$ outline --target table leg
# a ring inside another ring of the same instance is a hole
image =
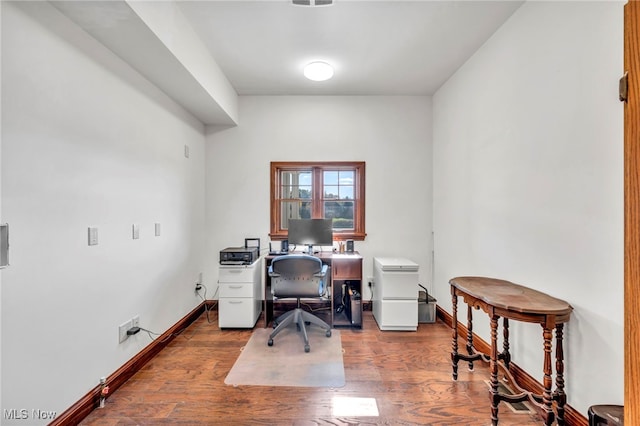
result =
[[[544,405],[544,409],[543,416],[545,425],[549,425],[553,424],[554,418],[554,413],[552,407],[552,379],[551,358],[552,336],[552,332],[548,325],[543,326],[544,349],[543,386],[544,388],[542,397],[542,401]]]
[[[553,398],[557,401],[557,422],[559,426],[565,425],[564,413],[566,402],[566,395],[564,391],[564,364],[563,360],[564,356],[563,351],[563,324],[556,324],[556,391]]]
[[[498,405],[500,401],[500,396],[498,392],[498,362],[497,339],[498,316],[492,315],[490,320],[491,326],[491,345],[490,368],[490,377],[491,389],[490,393],[491,401],[491,415],[492,425],[495,426],[498,424]]]
[[[467,343],[466,347],[468,355],[474,355],[473,342],[473,324],[472,307],[468,305],[467,308],[467,330],[468,328],[467,337]],[[473,371],[474,367],[473,361],[468,361],[468,365],[469,371]]]
[[[503,351],[500,357],[502,358],[505,364],[506,369],[509,370],[510,368],[510,355],[509,332],[509,322],[508,318],[503,318]]]
[[[457,301],[458,297],[453,288],[452,289],[452,352],[451,356],[453,373],[453,380],[457,380],[458,374],[458,341],[457,318]]]

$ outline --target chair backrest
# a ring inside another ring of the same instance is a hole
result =
[[[269,274],[271,277],[271,286],[272,294],[276,297],[319,297],[323,295],[325,288],[325,279],[327,271],[327,266],[322,264],[322,261],[318,258],[313,256],[301,254],[292,254],[274,258],[269,269]]]

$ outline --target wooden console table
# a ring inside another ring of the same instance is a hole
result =
[[[453,370],[453,379],[457,380],[458,360],[469,361],[469,368],[473,370],[473,362],[479,360],[490,362],[491,386],[490,392],[492,425],[498,425],[498,405],[500,401],[517,402],[528,400],[541,409],[545,425],[551,425],[554,420],[553,402],[557,402],[557,425],[565,425],[564,408],[566,404],[566,395],[564,389],[563,323],[568,322],[573,308],[566,302],[543,293],[508,281],[483,277],[456,277],[449,281],[451,286],[453,318],[452,324],[453,338],[451,357]],[[543,377],[543,391],[542,395],[532,393],[519,387],[510,371],[509,334],[509,319],[532,323],[539,323],[543,329],[544,350]],[[489,355],[476,352],[473,346],[472,308],[481,309],[489,315],[491,327],[491,351]],[[468,355],[458,354],[457,302],[458,296],[462,296],[467,306],[468,329],[467,346]],[[508,379],[518,393],[514,395],[509,395],[498,392],[498,365],[500,360]],[[555,361],[556,375],[555,382],[556,388],[552,393],[552,367],[551,354],[553,329],[555,329],[556,345]],[[497,339],[498,319],[503,318],[503,351],[498,354]]]

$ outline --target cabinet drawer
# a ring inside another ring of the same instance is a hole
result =
[[[335,279],[349,279],[360,280],[362,276],[362,258],[354,258],[352,259],[333,259],[331,267],[332,267],[332,277]]]
[[[418,305],[417,300],[389,300],[391,301],[373,302],[381,304],[376,311],[380,313],[375,318],[381,330],[398,330],[413,331],[417,330],[418,322]]]
[[[255,269],[255,265],[251,267],[225,267],[221,266],[219,270],[219,283],[228,282],[247,282],[251,283],[254,281]]]
[[[234,283],[220,282],[220,291],[219,298],[244,298],[242,297],[250,298],[254,298],[254,289],[255,285],[252,283]]]
[[[259,310],[257,310],[257,302],[249,298],[219,298],[219,308],[218,324],[220,328],[252,328],[255,324],[259,314]]]

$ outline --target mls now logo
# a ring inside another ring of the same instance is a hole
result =
[[[9,420],[24,420],[28,419],[47,420],[52,420],[56,417],[57,413],[54,411],[48,411],[37,409],[27,410],[29,409],[4,409],[3,413],[4,419]]]
[[[26,409],[4,409],[4,418],[8,420],[13,420],[28,419],[29,417],[29,411]]]

